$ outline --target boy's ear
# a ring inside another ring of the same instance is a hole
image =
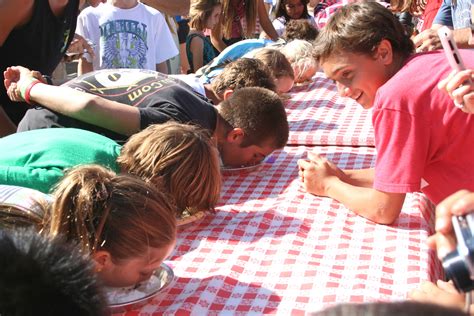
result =
[[[235,143],[239,144],[242,143],[243,140],[245,135],[244,131],[240,128],[234,128],[227,134],[226,138],[227,142],[231,143]]]
[[[223,100],[227,100],[233,93],[235,91],[232,89],[226,89],[223,93]]]
[[[108,251],[100,250],[95,252],[92,255],[92,257],[93,261],[94,259],[96,272],[100,272],[112,262],[110,253]]]
[[[379,44],[374,55],[375,58],[380,60],[385,65],[390,65],[393,61],[393,53],[392,46],[389,40],[383,39]]]

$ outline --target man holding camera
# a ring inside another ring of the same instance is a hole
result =
[[[448,254],[452,254],[457,248],[458,244],[454,231],[452,220],[452,216],[463,216],[474,212],[474,193],[466,190],[461,190],[448,197],[439,204],[436,209],[435,234],[429,237],[427,242],[429,247],[437,251],[438,258],[443,261]],[[456,280],[456,282],[445,282],[439,279],[436,284],[429,282],[423,283],[420,288],[410,293],[409,297],[415,300],[429,302],[447,306],[462,308],[469,308],[466,304],[465,295],[457,290],[454,283],[465,282],[465,289],[474,285],[474,281],[466,280],[467,276],[465,278]],[[446,270],[446,259],[443,264]],[[457,278],[462,278],[458,274]],[[469,260],[467,257],[463,259]]]

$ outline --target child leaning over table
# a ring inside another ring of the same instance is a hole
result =
[[[177,55],[178,51],[169,28],[164,17],[159,11],[136,0],[119,1],[115,0],[107,0],[107,3],[102,3],[96,7],[89,7],[83,10],[78,18],[76,32],[92,43],[95,47],[95,58],[84,56],[79,60],[78,69],[78,75],[100,69],[123,68],[131,68],[155,70],[168,74],[167,60]]]
[[[314,194],[334,198],[356,213],[375,222],[385,224],[393,223],[400,213],[407,192],[423,191],[430,200],[437,203],[460,188],[474,189],[474,169],[472,163],[474,151],[474,116],[459,111],[446,93],[437,89],[437,83],[451,72],[443,51],[413,55],[414,46],[398,21],[389,10],[374,2],[351,4],[341,8],[331,19],[319,35],[315,45],[315,52],[326,75],[335,81],[341,95],[354,99],[366,109],[372,108],[377,154],[375,169],[341,170],[325,158],[315,153],[309,153],[309,160],[299,160],[299,175],[305,189]],[[474,67],[474,52],[460,51],[468,67]]]

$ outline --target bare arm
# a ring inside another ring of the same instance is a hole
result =
[[[168,66],[166,61],[163,62],[158,64],[156,64],[155,69],[156,67],[156,71],[166,74],[170,73],[169,72]]]
[[[459,48],[474,48],[474,45],[469,43],[471,36],[471,29],[469,28],[464,28],[460,29],[457,29],[453,30],[453,33],[454,39]]]
[[[268,12],[265,7],[263,0],[257,0],[258,9],[258,15],[261,27],[262,27],[267,36],[271,38],[272,40],[276,40],[278,39],[278,35],[274,28],[269,16]]]
[[[89,62],[84,58],[80,58],[78,62],[78,67],[77,72],[78,76],[82,75],[83,74],[91,72],[94,70],[93,67],[93,63]]]
[[[58,113],[125,135],[130,135],[140,130],[140,117],[138,108],[106,99],[70,88],[61,86],[52,86],[41,83],[37,83],[30,91],[30,100]],[[21,94],[22,89],[19,87],[26,87],[34,80],[29,70],[23,67],[18,66],[16,67],[10,67],[4,72],[5,76],[5,87],[10,98],[14,101],[21,101],[25,99]]]
[[[192,53],[193,66],[193,70],[195,73],[195,71],[203,66],[203,56],[204,44],[202,39],[198,37],[193,37],[190,44],[190,49]]]
[[[342,171],[325,158],[318,155],[313,155],[310,160],[302,160],[298,161],[300,178],[306,191],[313,194],[321,196],[328,196],[340,202],[349,209],[359,215],[381,224],[391,224],[396,220],[401,210],[405,197],[405,193],[392,193],[382,192],[367,186],[373,182],[373,169],[351,170]]]
[[[189,12],[190,0],[141,0],[141,2],[154,8],[161,12],[172,16],[179,15],[187,15]]]
[[[25,24],[31,17],[33,9],[34,0],[0,0],[0,47],[2,46],[9,35],[14,28],[21,25]]]
[[[222,39],[223,35],[222,36],[223,17],[222,13],[220,19],[220,20],[211,31],[211,37],[210,35],[212,45],[219,51],[222,52],[227,46]]]

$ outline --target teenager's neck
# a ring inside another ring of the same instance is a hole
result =
[[[219,106],[217,106],[217,112],[216,127],[213,134],[212,133],[212,138],[214,139],[219,150],[220,150],[221,146],[225,141],[226,137],[228,133],[229,125],[225,120],[219,113]]]
[[[206,96],[209,99],[215,104],[213,105],[218,105],[222,100],[222,98],[218,95],[216,94],[212,88],[211,84],[204,84],[204,88]]]
[[[108,3],[115,7],[122,9],[130,9],[135,7],[138,3],[138,1],[136,0],[107,0],[107,4]]]
[[[412,55],[407,56],[407,57],[396,55],[394,55],[394,59],[392,64],[391,67],[389,67],[388,71],[390,78],[392,77],[403,67],[406,62]]]

